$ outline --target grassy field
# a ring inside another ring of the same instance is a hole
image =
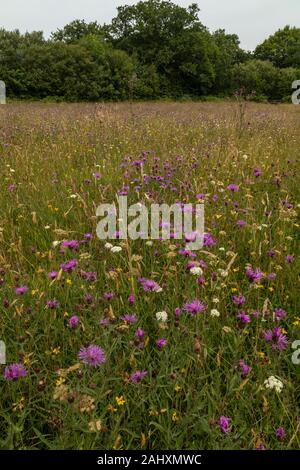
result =
[[[0,293],[0,339],[6,343],[6,365],[0,366],[0,449],[298,449],[300,444],[299,389],[299,365],[292,362],[293,342],[300,339],[299,260],[300,206],[299,150],[300,107],[289,105],[258,105],[233,103],[16,104],[0,106]],[[181,240],[132,241],[116,240],[111,242],[123,250],[109,250],[96,235],[96,207],[101,203],[114,201],[119,192],[127,195],[130,202],[196,203],[204,199],[206,243],[201,251],[187,252]],[[161,288],[153,291],[140,281],[141,277],[155,281]]]

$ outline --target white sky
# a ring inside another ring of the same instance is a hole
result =
[[[211,30],[223,28],[229,33],[237,33],[240,39],[242,47],[250,50],[255,48],[257,44],[261,42],[272,33],[288,24],[300,27],[300,0],[176,0],[172,0],[176,3],[185,7],[192,3],[196,3],[201,7],[200,20]],[[138,1],[127,0],[7,0],[0,0],[0,27],[10,30],[19,29],[23,32],[27,31],[40,30],[44,31],[46,37],[53,31],[76,19],[84,19],[88,21],[97,20],[100,24],[107,23],[116,15],[116,7],[125,4],[134,4]]]

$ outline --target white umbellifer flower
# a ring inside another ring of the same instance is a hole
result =
[[[149,240],[147,241],[146,242],[147,247],[148,246],[152,246],[153,245],[153,241]]]
[[[52,245],[55,249],[56,246],[60,245],[60,241],[56,241],[58,240],[52,242]]]
[[[202,271],[201,267],[195,266],[196,267],[192,267],[190,270],[190,273],[196,276],[201,276],[203,273],[203,269]]]
[[[168,315],[166,311],[160,311],[162,312],[157,312],[156,314],[156,318],[158,321],[165,322],[168,320]]]
[[[218,304],[219,302],[219,298],[215,297],[212,299],[212,301],[214,304]]]
[[[220,316],[220,312],[216,309],[212,309],[210,313],[211,316],[214,317],[218,317]]]
[[[122,247],[118,246],[114,246],[111,248],[111,252],[116,253],[120,252],[122,251]]]
[[[228,276],[228,272],[227,271],[222,269],[218,269],[218,271],[221,276],[222,277],[226,277]]]
[[[245,154],[241,157],[246,161],[248,159],[248,155]]]
[[[224,252],[225,250],[225,248],[224,247],[220,247],[219,250],[220,251]]]
[[[283,388],[283,384],[280,380],[273,376],[271,376],[263,382],[266,388],[274,389],[279,393],[281,392]]]
[[[77,194],[72,194],[68,197],[72,199],[73,199],[77,198]]]
[[[43,227],[47,230],[50,229],[50,225],[47,225]]]
[[[105,244],[105,248],[109,250],[111,250],[113,247],[114,246],[110,243],[108,242]]]

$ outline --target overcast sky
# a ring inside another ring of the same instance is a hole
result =
[[[192,3],[198,3],[201,9],[200,17],[202,22],[211,30],[223,28],[230,33],[238,33],[243,48],[251,50],[259,43],[278,29],[288,24],[300,27],[300,0],[186,0],[172,0],[176,3],[185,7]],[[134,4],[138,1],[128,0],[9,0],[0,0],[0,27],[10,30],[19,28],[22,32],[36,30],[43,30],[47,38],[51,32],[75,19],[84,19],[88,21],[96,20],[100,23],[109,22],[116,14],[116,7],[125,4]]]

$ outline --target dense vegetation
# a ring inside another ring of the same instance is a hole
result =
[[[291,96],[291,83],[300,77],[300,28],[286,26],[258,46],[252,54],[241,49],[238,36],[221,30],[211,32],[199,21],[199,8],[195,3],[185,9],[167,0],[149,0],[140,2],[133,6],[119,7],[117,15],[108,26],[77,20],[52,34],[50,39],[44,39],[42,31],[23,34],[18,31],[0,30],[0,78],[6,82],[8,97],[42,99],[49,97],[59,100],[79,101],[174,98],[196,98],[210,95],[229,96],[242,87],[245,94],[257,99],[281,100]]]
[[[181,449],[299,449],[300,347],[300,304],[299,287],[300,257],[299,106],[230,102],[224,103],[12,103],[0,107],[0,176],[2,184],[0,194],[0,339],[6,343],[6,365],[0,365],[0,449]],[[133,240],[99,240],[96,234],[97,223],[96,209],[100,204],[117,202],[116,194],[128,195],[128,205],[140,203],[151,209],[151,204],[205,203],[205,233],[203,250],[191,251],[185,239]]]

